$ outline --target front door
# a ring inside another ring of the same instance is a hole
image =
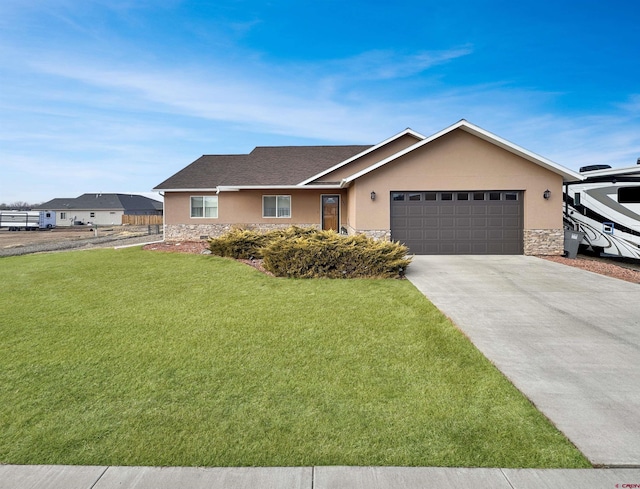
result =
[[[339,207],[340,195],[322,195],[322,230],[333,230],[337,232],[339,229]]]

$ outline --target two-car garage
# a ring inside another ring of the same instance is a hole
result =
[[[390,211],[391,239],[405,243],[412,254],[523,254],[523,191],[492,191],[478,190],[476,191],[393,191],[390,196]]]

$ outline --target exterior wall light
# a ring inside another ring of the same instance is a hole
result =
[[[543,196],[545,200],[548,200],[550,197],[551,193],[549,189],[548,189],[544,191]]]
[[[375,200],[376,196],[375,190],[374,192],[373,190],[370,194],[370,196],[371,200]]]

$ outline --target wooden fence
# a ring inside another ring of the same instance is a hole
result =
[[[143,225],[163,225],[163,216],[159,215],[122,215],[122,225],[136,225],[138,226]]]

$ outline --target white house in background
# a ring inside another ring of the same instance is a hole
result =
[[[122,215],[163,215],[163,203],[141,195],[133,194],[101,193],[86,193],[76,198],[57,198],[33,208],[39,210],[56,212],[56,227],[92,224],[101,226],[108,225],[122,225]]]

